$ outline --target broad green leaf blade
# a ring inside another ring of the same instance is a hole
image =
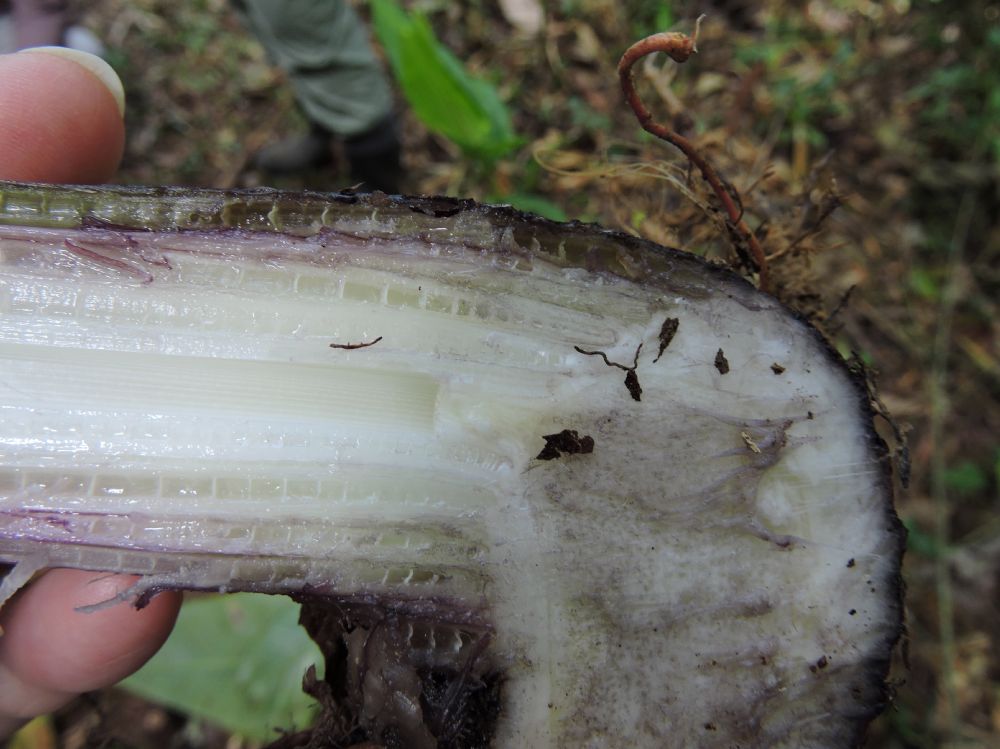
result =
[[[409,16],[392,0],[373,0],[374,29],[387,54],[395,75],[413,111],[429,129],[450,139],[472,156],[489,160],[502,156],[517,146],[518,139],[513,129],[507,109],[492,84],[469,75],[460,61],[437,40],[426,18],[420,15]]]
[[[184,605],[173,634],[161,651],[142,669],[123,683],[125,688],[141,696],[189,714],[209,720],[247,738],[264,741],[275,739],[275,729],[303,728],[312,722],[315,702],[301,691],[302,677],[308,666],[323,662],[319,651],[297,622],[299,606],[287,598],[249,594],[195,598]]]

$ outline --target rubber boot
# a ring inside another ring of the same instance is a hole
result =
[[[400,194],[402,186],[401,146],[394,117],[390,116],[366,132],[344,140],[344,152],[348,162],[352,179],[360,183],[356,189],[360,192],[370,192],[378,190],[390,194]]]
[[[332,161],[331,134],[320,126],[314,124],[307,133],[296,135],[266,146],[259,151],[254,160],[254,164],[258,169],[274,174],[284,175],[304,172],[314,168],[329,165]]]

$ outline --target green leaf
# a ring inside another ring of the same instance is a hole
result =
[[[57,736],[51,715],[44,715],[35,718],[25,725],[12,736],[6,745],[6,749],[45,749],[49,747],[54,749],[57,745]]]
[[[903,523],[907,531],[907,548],[909,552],[931,559],[942,557],[950,553],[950,549],[932,534],[925,531],[912,519],[904,518]]]
[[[234,733],[259,741],[274,740],[276,728],[306,727],[312,722],[315,702],[301,691],[302,677],[309,665],[322,663],[322,655],[297,622],[299,606],[285,597],[245,594],[194,598],[185,603],[171,637],[158,654],[142,669],[123,683],[123,687],[145,698],[217,724]]]
[[[490,162],[518,147],[519,140],[514,132],[508,111],[494,86],[488,82],[469,75],[460,61],[437,40],[427,18],[418,14],[407,15],[393,0],[373,0],[373,28],[386,52],[395,76],[413,111],[429,129],[450,139],[470,155]]]
[[[971,461],[965,461],[958,465],[945,470],[943,476],[945,484],[951,489],[962,495],[971,495],[985,490],[989,480],[985,471]]]
[[[660,31],[665,31],[673,28],[675,22],[673,14],[670,7],[667,3],[663,3],[658,10],[656,18],[656,28]]]
[[[923,268],[918,267],[911,269],[909,275],[908,282],[911,289],[924,299],[931,301],[937,301],[940,297],[940,289],[937,281],[931,272]]]

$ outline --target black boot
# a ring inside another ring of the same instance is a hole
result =
[[[297,135],[266,146],[258,152],[254,160],[255,166],[263,171],[283,175],[299,173],[318,167],[325,166],[332,162],[331,134],[321,126],[313,124],[308,133]]]
[[[390,194],[400,194],[402,187],[401,145],[395,120],[392,115],[365,132],[344,140],[344,152],[349,164],[349,168],[353,179],[360,183],[358,192],[369,192],[377,190]]]

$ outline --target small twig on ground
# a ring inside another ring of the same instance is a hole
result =
[[[857,287],[857,284],[852,284],[842,295],[832,311],[827,316],[826,320],[827,324],[834,320],[847,306],[853,293]]]
[[[662,52],[678,63],[684,63],[697,49],[696,42],[702,16],[697,20],[694,37],[672,31],[652,35],[632,45],[623,55],[618,65],[621,86],[626,99],[644,130],[680,149],[693,166],[697,167],[720,201],[737,236],[745,242],[758,268],[760,289],[767,291],[769,287],[767,259],[755,236],[743,219],[743,214],[738,194],[734,188],[723,180],[717,172],[699,152],[692,142],[666,126],[655,121],[651,112],[643,103],[635,88],[633,67],[640,59],[657,52]]]

